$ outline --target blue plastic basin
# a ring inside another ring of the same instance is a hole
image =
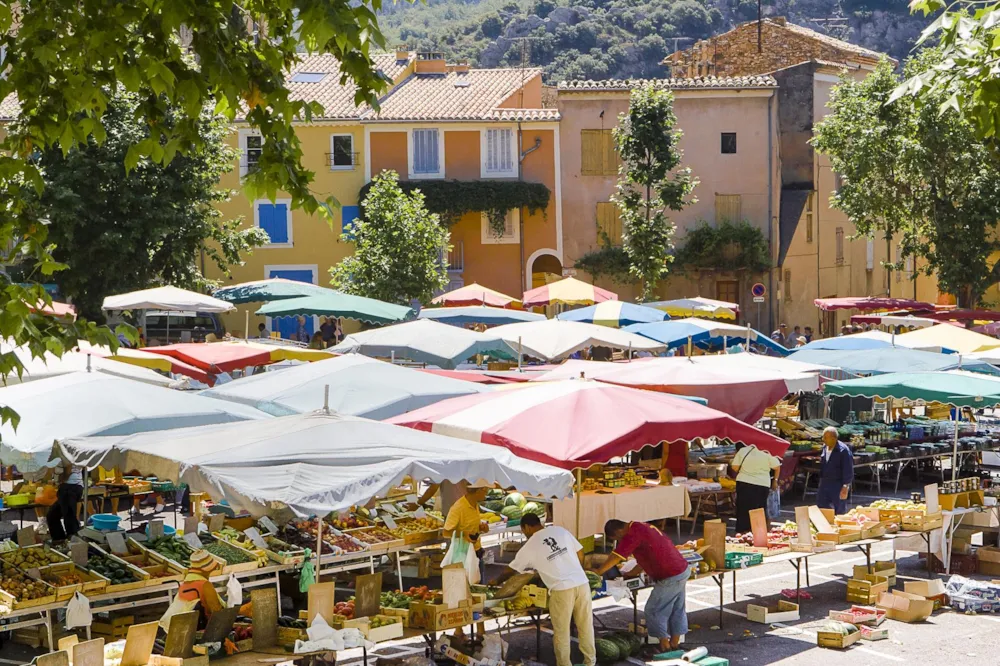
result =
[[[98,530],[117,530],[121,519],[116,514],[96,514],[91,517],[90,521],[93,527]]]

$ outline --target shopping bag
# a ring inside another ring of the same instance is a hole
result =
[[[183,600],[179,596],[175,596],[173,601],[168,607],[164,614],[159,621],[159,625],[165,633],[169,631],[170,619],[175,615],[192,611],[199,605],[199,599]]]
[[[238,607],[243,604],[242,587],[235,575],[231,574],[228,580],[226,588],[227,590],[227,603],[229,607]]]
[[[473,585],[479,584],[481,579],[479,559],[474,548],[468,546],[464,563],[464,565],[469,583]]]
[[[92,622],[92,614],[88,598],[77,590],[67,607],[66,614],[66,629],[72,629],[78,627],[89,627]]]
[[[771,490],[767,498],[766,511],[769,518],[773,520],[778,520],[780,516],[780,494],[778,490]]]
[[[470,550],[470,544],[460,532],[454,532],[451,538],[451,542],[444,556],[441,567],[456,564],[464,564],[467,556],[467,551]]]
[[[315,574],[311,548],[306,548],[304,552],[305,561],[301,569],[299,583],[299,592],[306,593],[315,580]]]

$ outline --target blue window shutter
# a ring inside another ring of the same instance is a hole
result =
[[[342,232],[347,235],[353,241],[353,234],[349,227],[356,221],[359,216],[359,206],[354,205],[352,206],[342,206]]]
[[[281,203],[274,204],[268,203],[260,203],[258,206],[258,219],[260,228],[264,230],[268,235],[272,244],[283,244],[289,242],[287,210],[287,203]]]

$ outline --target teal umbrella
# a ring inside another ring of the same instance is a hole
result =
[[[271,278],[267,279],[242,283],[220,288],[213,292],[213,297],[235,304],[241,304],[255,302],[267,302],[325,294],[334,291],[314,284],[282,278]]]
[[[273,317],[308,315],[330,316],[352,319],[372,324],[385,324],[403,321],[413,317],[414,311],[409,307],[384,302],[374,299],[347,294],[333,290],[327,290],[324,294],[273,301],[260,308],[256,314]]]

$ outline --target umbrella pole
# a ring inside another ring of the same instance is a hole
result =
[[[722,354],[725,354],[727,349],[728,343],[728,336],[723,335],[723,341]]]
[[[244,339],[249,341],[249,309],[247,309],[245,313],[245,327],[244,332],[245,334]]]
[[[582,470],[577,467],[576,473],[575,502],[576,500],[575,521],[575,535],[579,540],[580,534],[580,521],[581,503],[582,481]]]
[[[324,400],[323,409],[324,413],[328,415],[330,414],[329,403],[330,386],[328,383],[324,388]]]
[[[954,431],[953,440],[952,469],[952,481],[956,480],[957,476],[957,462],[958,440],[959,417],[961,408],[956,405],[955,408]]]
[[[84,487],[83,496],[83,520],[82,524],[86,527],[88,520],[89,498],[89,468],[85,467],[83,469],[83,489]],[[88,356],[88,369],[89,367],[89,354]]]
[[[691,336],[688,336],[687,341],[687,356],[690,357],[692,356],[692,345],[693,345]]]
[[[628,357],[627,355],[628,362],[631,362],[632,356],[632,344],[630,340],[628,348]]]
[[[522,357],[523,355],[521,338],[519,335],[518,342],[518,353],[517,366],[519,373],[522,369]]]
[[[318,583],[320,579],[321,569],[322,538],[323,530],[323,516],[317,513],[317,538],[316,561],[314,581]]]

